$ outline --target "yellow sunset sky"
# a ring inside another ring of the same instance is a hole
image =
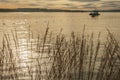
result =
[[[0,0],[0,8],[40,8],[55,9],[66,9],[79,10],[92,9],[97,8],[103,10],[116,9],[120,9],[120,0]]]

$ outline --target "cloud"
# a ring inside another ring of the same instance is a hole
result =
[[[38,4],[34,4],[33,5],[32,3],[27,5],[31,6],[40,6]]]
[[[15,6],[17,5],[19,7],[30,7],[45,8],[54,8],[65,9],[63,8],[68,9],[95,9],[93,8],[97,7],[101,9],[111,9],[109,8],[113,9],[117,9],[120,8],[120,0],[0,0],[0,4],[3,4],[3,2],[6,7],[6,4],[15,5]]]
[[[95,7],[95,5],[93,4],[87,4],[82,6],[84,7],[82,8],[87,8],[92,9],[90,8],[94,9]]]
[[[74,1],[85,2],[90,2],[99,1],[101,0],[68,0],[70,1]]]
[[[11,2],[8,0],[0,0],[0,2]]]
[[[103,1],[120,1],[120,0],[100,0]]]
[[[88,9],[92,9],[96,8],[101,10],[114,9],[120,9],[120,1],[99,1],[101,2],[90,3],[83,5],[83,8]]]
[[[101,5],[102,3],[101,7],[104,8],[110,8],[119,9],[120,7],[120,1],[111,1],[107,2],[102,2]]]
[[[5,0],[0,0],[0,2],[3,2],[7,0]]]

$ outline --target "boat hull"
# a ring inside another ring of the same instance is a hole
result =
[[[92,16],[93,17],[101,15],[99,14],[90,14],[92,13],[88,14]]]

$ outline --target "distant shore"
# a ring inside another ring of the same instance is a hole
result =
[[[44,9],[40,8],[24,8],[10,9],[5,8],[7,9],[2,9],[1,7],[0,12],[91,12],[93,10],[68,10],[54,9],[46,9],[42,8]],[[120,12],[120,10],[99,10],[99,12]]]

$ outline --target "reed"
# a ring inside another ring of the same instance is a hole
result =
[[[74,32],[72,32],[70,38],[69,36],[69,40],[63,33],[62,35],[62,29],[59,34],[57,34],[55,38],[52,38],[52,34],[49,30],[49,25],[48,23],[44,36],[40,36],[38,33],[38,37],[33,41],[33,33],[31,39],[30,34],[30,28],[29,30],[28,37],[30,37],[25,40],[27,40],[25,44],[21,44],[24,42],[19,42],[19,35],[17,34],[17,30],[13,31],[11,31],[11,36],[8,34],[4,33],[4,35],[2,45],[0,49],[0,80],[119,80],[120,78],[119,76],[120,72],[120,50],[119,41],[117,41],[112,33],[107,29],[108,34],[106,40],[103,45],[100,40],[101,36],[99,35],[102,33],[99,33],[97,39],[94,37],[94,33],[89,34],[85,33],[85,26],[82,32],[83,33],[78,35]],[[26,51],[25,55],[31,55],[30,57],[28,56],[26,58],[22,59],[20,57],[21,53]],[[28,47],[22,50],[21,50],[21,45],[24,47]]]

